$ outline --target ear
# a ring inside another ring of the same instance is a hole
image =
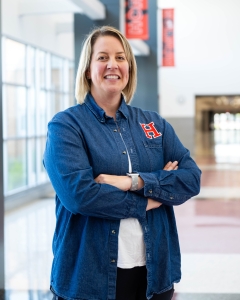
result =
[[[90,70],[88,68],[86,72],[86,77],[87,79],[91,79],[90,72]]]

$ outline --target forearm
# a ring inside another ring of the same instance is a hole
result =
[[[199,193],[200,185],[200,176],[201,172],[197,169],[193,170],[180,170],[182,169],[172,172],[159,171],[151,173],[140,173],[140,175],[143,179],[145,183],[144,187],[141,192],[144,197],[151,198],[164,204],[169,205],[179,205],[183,203],[192,197]]]
[[[123,191],[129,191],[131,187],[132,181],[132,179],[128,176],[119,176],[113,175],[101,174],[94,180],[98,183],[103,184],[108,184],[116,187],[122,190]],[[148,201],[146,209],[147,210],[158,208],[158,207],[162,204],[148,197],[147,201]],[[174,162],[168,162],[164,168],[164,170],[169,171],[178,169],[178,165],[177,167],[178,162],[176,161]],[[138,190],[141,190],[144,186],[144,182],[143,180],[139,175],[138,180]]]

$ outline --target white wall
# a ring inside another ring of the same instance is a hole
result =
[[[239,16],[240,8],[240,0],[159,0],[159,8],[175,8],[175,67],[161,67],[159,71],[160,112],[163,117],[194,117],[195,113],[195,95],[219,95],[240,94],[240,20]]]
[[[57,24],[62,23],[69,23],[73,24],[73,16],[71,13],[57,14],[36,15],[26,16],[23,17],[19,16],[19,7],[21,0],[2,0],[2,32],[3,34],[16,39],[22,42],[28,43],[39,47],[43,49],[67,58],[74,59],[74,47],[73,32],[57,34],[56,29]]]

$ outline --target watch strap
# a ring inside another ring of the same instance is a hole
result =
[[[128,176],[132,178],[132,182],[131,186],[130,191],[134,191],[138,190],[138,180],[139,174],[137,173],[127,173],[127,177]]]

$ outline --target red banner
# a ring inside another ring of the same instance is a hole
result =
[[[163,44],[162,51],[162,66],[173,66],[175,65],[174,58],[174,9],[163,9],[162,12],[162,23],[163,21],[162,28],[163,28],[162,35],[162,46]]]
[[[125,0],[125,34],[128,39],[139,39],[146,40],[149,38],[148,17],[148,0]]]

